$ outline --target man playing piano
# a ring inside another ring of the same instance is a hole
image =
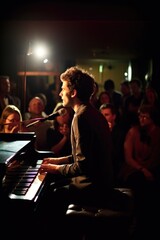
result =
[[[95,108],[90,103],[90,98],[93,92],[94,80],[93,76],[84,70],[75,66],[68,69],[63,73],[62,73],[60,77],[62,84],[60,95],[64,107],[71,107],[74,111],[74,115],[71,128],[71,137],[72,151],[71,155],[57,158],[44,158],[43,163],[40,168],[41,173],[46,172],[55,176],[64,176],[64,187],[63,184],[63,179],[55,182],[56,183],[50,185],[46,202],[44,201],[44,211],[48,217],[48,212],[54,215],[51,216],[56,216],[57,225],[62,226],[62,219],[60,214],[60,210],[66,211],[66,207],[71,203],[100,204],[105,205],[111,203],[111,198],[113,198],[113,183],[112,156],[111,158],[112,146],[109,127],[103,115]],[[68,180],[69,184],[65,184],[65,180]],[[47,202],[47,198],[50,203]],[[57,217],[55,214],[57,211]]]

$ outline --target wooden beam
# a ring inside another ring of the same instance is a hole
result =
[[[45,71],[41,72],[43,71],[31,72],[30,71],[24,72],[23,71],[21,72],[16,73],[19,75],[17,76],[56,76],[60,74],[57,72],[50,71],[50,72]]]

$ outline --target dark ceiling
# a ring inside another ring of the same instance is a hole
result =
[[[57,20],[65,20],[92,19],[103,19],[107,20],[112,19],[112,20],[127,19],[133,20],[138,19],[145,19],[156,18],[155,11],[158,13],[157,5],[154,0],[151,2],[144,2],[136,0],[130,1],[119,0],[93,1],[94,2],[88,1],[83,2],[73,1],[69,1],[37,0],[24,0],[20,1],[16,1],[8,3],[4,3],[2,9],[0,18],[7,19],[17,19],[23,20],[21,19],[44,20],[48,19]]]
[[[51,50],[55,51],[57,56],[62,56],[66,58],[131,58],[148,55],[152,55],[157,49],[158,41],[157,36],[158,18],[155,4],[143,4],[137,1],[103,1],[103,3],[100,1],[93,3],[64,2],[60,1],[57,3],[53,1],[28,1],[19,3],[13,2],[15,3],[10,3],[10,7],[3,10],[0,18],[3,29],[1,39],[1,46],[3,54],[8,48],[15,53],[16,51],[19,53],[24,51],[24,43],[28,41],[32,41],[37,38],[40,38],[48,42],[54,48]],[[156,38],[152,36],[156,34]]]

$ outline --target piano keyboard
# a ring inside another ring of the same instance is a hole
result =
[[[14,162],[8,167],[7,172],[3,180],[3,186],[4,190],[8,193],[8,197],[11,199],[17,199],[32,200],[36,201],[35,197],[43,185],[46,175],[45,173],[41,174],[38,172],[40,167],[43,160],[37,160],[36,164],[35,166],[31,166],[23,165],[23,163],[17,163],[17,161]]]

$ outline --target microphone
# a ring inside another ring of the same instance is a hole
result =
[[[26,128],[30,127],[40,122],[43,122],[47,120],[53,120],[58,116],[62,116],[66,114],[67,112],[68,111],[64,108],[62,108],[57,111],[51,114],[44,118],[39,119],[27,125],[26,124]]]
[[[43,122],[47,120],[53,120],[56,118],[54,117],[61,116],[62,116],[66,114],[67,112],[68,111],[64,108],[59,109],[57,112],[55,112],[53,113],[44,118],[40,119],[40,122]]]

